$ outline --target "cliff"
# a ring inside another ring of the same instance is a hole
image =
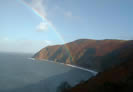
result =
[[[40,60],[46,59],[47,60],[51,60],[55,62],[67,63],[76,65],[91,69],[98,71],[103,71],[108,68],[114,67],[114,66],[119,64],[128,60],[129,55],[133,55],[132,51],[133,49],[133,41],[119,40],[97,40],[85,39],[81,39],[79,40],[78,40],[62,45],[49,46],[45,48],[44,48],[34,55],[33,57]]]

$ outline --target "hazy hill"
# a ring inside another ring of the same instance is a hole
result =
[[[116,65],[120,64],[120,63],[128,60],[130,56],[131,58],[133,54],[133,42],[131,39],[130,41],[124,40],[98,40],[84,39],[80,39],[75,41],[62,45],[49,46],[45,48],[44,48],[34,55],[33,57],[40,60],[44,59],[51,60],[57,62],[67,63],[76,65],[84,67],[98,71],[102,71],[108,68],[114,67]]]

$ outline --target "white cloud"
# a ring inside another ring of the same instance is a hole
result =
[[[26,4],[33,9],[34,12],[39,15],[39,16],[43,19],[41,20],[46,22],[42,22],[38,25],[37,25],[36,29],[38,29],[36,31],[40,32],[48,30],[48,23],[49,25],[49,26],[55,29],[55,28],[52,23],[48,18],[47,20],[47,14],[48,16],[47,12],[48,13],[46,10],[46,8],[48,8],[46,4],[46,1],[48,0],[32,0],[28,2],[29,1],[23,0],[25,4]]]
[[[48,25],[49,24],[42,22],[36,27],[36,31],[39,32],[43,32],[48,30]]]

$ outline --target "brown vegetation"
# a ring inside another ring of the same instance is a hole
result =
[[[123,63],[118,66],[108,70],[104,72],[98,74],[96,77],[92,78],[84,83],[82,84],[80,84],[66,92],[133,92],[133,57],[129,59],[129,61]]]
[[[103,71],[108,68],[114,67],[114,66],[119,64],[122,62],[126,62],[129,57],[129,55],[133,54],[132,51],[133,45],[133,41],[115,40],[95,40],[85,39],[81,39],[73,42],[68,43],[64,45],[61,45],[49,46],[45,48],[44,48],[34,55],[35,58],[40,60],[45,59],[54,61],[59,62],[72,64],[84,67],[98,71]]]

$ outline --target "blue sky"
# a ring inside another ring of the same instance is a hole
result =
[[[0,52],[23,52],[34,53],[41,49],[42,48],[48,45],[60,44],[72,41],[78,39],[82,38],[95,39],[117,39],[132,40],[133,38],[133,0],[1,0],[0,3],[0,37]]]

